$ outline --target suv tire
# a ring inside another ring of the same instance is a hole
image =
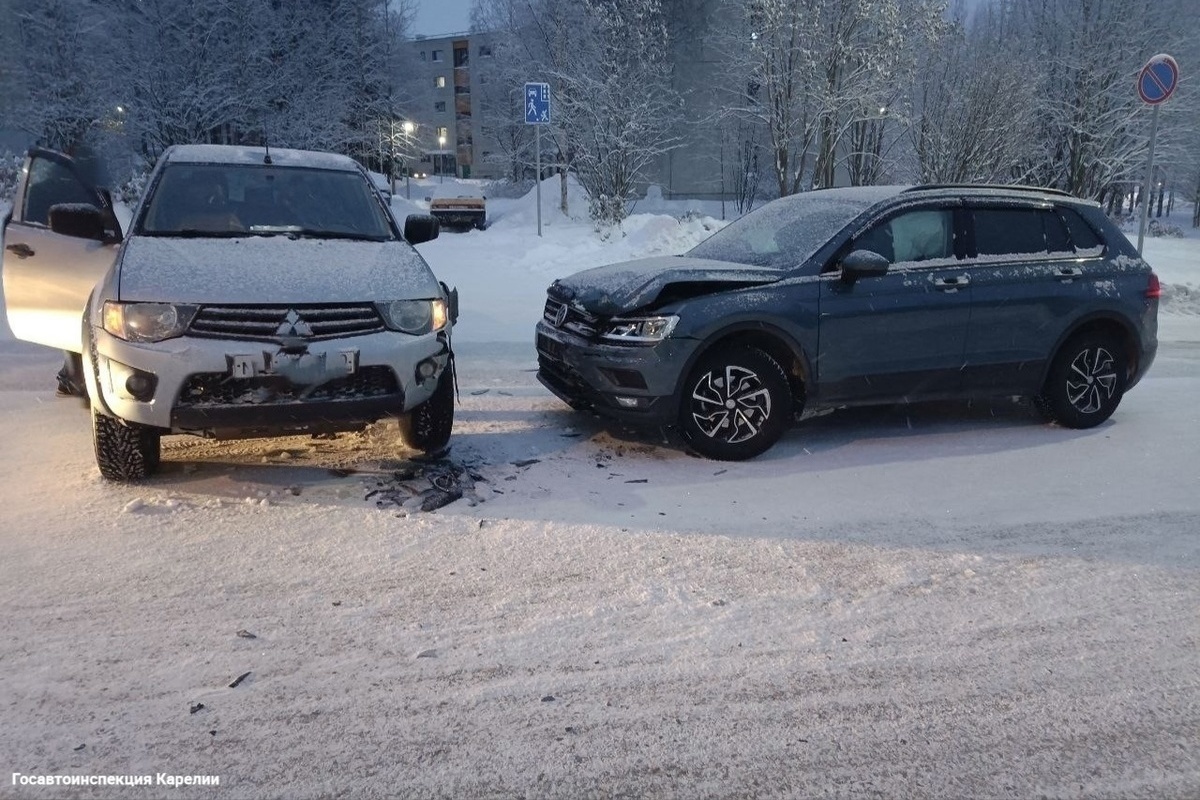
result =
[[[451,435],[454,417],[454,386],[452,366],[448,366],[439,378],[437,387],[430,398],[399,419],[401,435],[406,445],[427,455],[437,455],[446,449]]]
[[[1035,406],[1044,418],[1069,428],[1082,429],[1093,427],[1107,420],[1117,408],[1125,391],[1129,367],[1125,351],[1118,339],[1110,334],[1097,332],[1082,334],[1071,339],[1060,348],[1052,363],[1041,395],[1035,398]]]
[[[702,356],[688,376],[683,386],[679,415],[679,429],[688,446],[702,456],[717,460],[737,461],[752,458],[766,451],[782,436],[792,419],[793,399],[785,372],[776,360],[760,349],[744,346],[721,346]]]
[[[93,406],[92,411],[94,448],[96,461],[102,476],[109,480],[120,482],[138,481],[157,473],[161,456],[161,432],[155,428],[123,422],[100,412]]]

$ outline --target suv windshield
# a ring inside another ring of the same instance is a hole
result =
[[[735,221],[691,250],[688,256],[783,270],[799,266],[809,259],[828,241],[857,217],[881,199],[877,193],[833,189],[805,193],[768,204]]]
[[[394,236],[369,182],[357,172],[308,168],[226,164],[181,164],[168,164],[160,176],[141,222],[140,233],[159,236],[232,236],[281,234],[319,238],[390,239]]]

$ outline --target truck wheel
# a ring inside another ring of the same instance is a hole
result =
[[[102,476],[109,480],[120,482],[139,481],[152,475],[158,470],[161,456],[161,432],[155,428],[123,422],[102,413],[93,404],[92,411],[94,448],[96,461]]]
[[[401,437],[408,446],[427,455],[436,455],[446,450],[452,431],[454,415],[454,392],[452,367],[448,366],[443,372],[432,396],[426,401],[413,409],[399,420]]]
[[[686,443],[700,455],[717,460],[746,460],[765,452],[782,436],[792,419],[793,399],[785,372],[775,359],[762,350],[751,347],[722,347],[702,356],[684,383],[679,416],[679,429]]]

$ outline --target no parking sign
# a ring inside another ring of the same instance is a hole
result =
[[[1179,79],[1179,67],[1174,58],[1167,54],[1161,53],[1154,56],[1144,65],[1139,74],[1137,85],[1138,94],[1143,102],[1153,107],[1146,178],[1141,195],[1142,209],[1138,241],[1138,253],[1142,253],[1149,207],[1158,121],[1159,106],[1171,97],[1177,87]]]
[[[1173,93],[1178,83],[1179,75],[1179,68],[1177,62],[1168,54],[1159,54],[1150,59],[1141,70],[1138,81],[1138,92],[1143,102],[1152,105],[1156,105],[1166,101]]]

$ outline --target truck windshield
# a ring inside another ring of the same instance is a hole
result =
[[[382,240],[395,238],[383,209],[367,179],[356,172],[296,167],[187,163],[167,165],[155,186],[141,222],[140,233],[159,236],[216,236],[275,235]]]

